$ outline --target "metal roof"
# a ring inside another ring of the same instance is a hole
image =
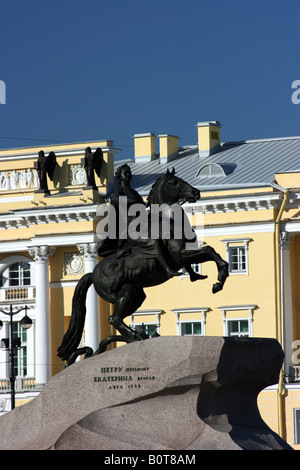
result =
[[[225,143],[221,143],[219,150],[215,153],[207,157],[198,157],[198,146],[187,146],[179,149],[177,158],[168,163],[161,164],[158,156],[149,163],[138,163],[131,159],[115,162],[115,170],[122,164],[127,163],[131,168],[133,176],[131,185],[143,195],[147,195],[156,178],[165,172],[167,168],[175,168],[177,175],[202,191],[216,189],[251,187],[259,187],[269,185],[275,181],[275,173],[296,171],[300,171],[300,136],[284,138],[253,140]]]

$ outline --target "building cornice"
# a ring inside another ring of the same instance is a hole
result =
[[[97,216],[97,210],[98,204],[79,204],[73,205],[35,207],[28,209],[19,209],[6,213],[0,215],[0,229],[4,230],[14,228],[30,227],[34,225],[41,224],[68,222],[82,222],[95,220]],[[269,209],[278,209],[282,199],[282,193],[276,192],[270,192],[266,193],[262,193],[238,195],[228,195],[221,197],[211,197],[203,198],[194,203],[187,203],[182,206],[188,215],[225,213],[236,212],[264,210]],[[286,208],[290,209],[299,207],[300,196],[300,192],[291,192]],[[287,231],[293,231],[291,225],[296,226],[300,222],[291,220],[287,223]],[[205,226],[205,229],[214,229],[214,227],[220,227],[220,223],[212,226]],[[230,234],[232,229],[231,225],[226,224]],[[271,217],[268,223],[272,225],[274,222]],[[245,222],[243,226],[253,224],[250,222]],[[240,224],[234,224],[235,227]]]
[[[39,148],[35,152],[25,153],[16,153],[9,155],[0,155],[0,160],[1,162],[14,160],[18,160],[37,159],[38,150]],[[90,145],[92,151],[95,151],[98,145],[93,146],[93,144],[86,143],[82,148],[72,149],[55,150],[56,157],[67,156],[73,156],[80,155],[84,154],[86,146]],[[121,150],[114,147],[108,146],[101,146],[103,153],[117,153]],[[40,146],[45,149],[46,153],[51,151],[51,146]],[[57,147],[54,144],[53,147]]]
[[[5,241],[1,242],[0,247],[0,253],[8,253],[27,252],[29,247],[42,246],[48,246],[57,247],[77,245],[78,243],[82,244],[87,243],[87,244],[94,243],[99,241],[96,234],[92,232],[88,233],[80,232],[74,233],[68,233],[49,235],[50,234],[39,235],[32,237],[28,239],[20,240]]]
[[[203,214],[213,213],[236,212],[265,209],[271,209],[278,208],[282,197],[280,193],[271,192],[269,193],[262,193],[239,195],[231,195],[216,197],[212,197],[202,198],[195,203],[187,203],[183,206],[188,214],[205,213]]]
[[[65,206],[57,206],[19,210],[6,214],[0,214],[0,230],[3,229],[15,228],[30,227],[34,225],[43,223],[47,224],[51,223],[70,222],[90,221],[95,219],[98,204],[85,204],[87,205]]]

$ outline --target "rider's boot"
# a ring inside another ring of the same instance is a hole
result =
[[[209,276],[205,275],[202,275],[198,273],[195,272],[190,265],[189,266],[185,266],[185,268],[188,272],[190,277],[190,281],[193,282],[197,281],[198,280],[203,280],[207,278]]]
[[[157,258],[157,260],[162,268],[171,276],[179,276],[182,274],[177,271],[173,270],[168,264],[163,254],[161,253]]]

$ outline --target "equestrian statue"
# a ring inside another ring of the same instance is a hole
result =
[[[66,362],[66,366],[72,364],[79,355],[83,354],[87,357],[104,352],[108,344],[116,341],[131,342],[147,339],[147,335],[137,331],[125,324],[124,319],[133,314],[140,308],[146,297],[144,288],[159,285],[175,276],[180,275],[179,271],[184,267],[188,272],[192,282],[208,277],[193,272],[191,264],[215,261],[218,271],[217,281],[211,290],[216,293],[222,289],[228,275],[228,263],[209,245],[198,246],[196,234],[191,227],[182,205],[186,202],[192,203],[200,200],[200,191],[175,175],[175,170],[168,170],[156,180],[151,189],[146,204],[140,194],[130,186],[132,176],[130,167],[126,164],[119,167],[116,173],[118,186],[111,195],[110,205],[117,215],[116,237],[105,236],[97,253],[102,259],[95,267],[93,272],[85,274],[79,281],[75,289],[72,304],[72,311],[69,326],[58,349],[58,356]],[[88,289],[92,284],[100,297],[114,305],[114,312],[109,318],[110,323],[120,334],[110,336],[99,343],[99,348],[95,352],[89,347],[78,348],[83,333],[86,311],[85,301]],[[136,226],[137,217],[133,210],[134,207],[138,207],[146,222],[137,237]],[[124,200],[127,205],[124,212]],[[161,210],[157,217],[157,209]]]

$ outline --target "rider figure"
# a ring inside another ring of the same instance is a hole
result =
[[[179,272],[172,269],[169,265],[163,250],[162,240],[158,239],[144,238],[132,239],[130,236],[124,239],[119,237],[117,241],[118,245],[115,249],[119,258],[128,255],[133,251],[137,254],[141,253],[144,258],[156,259],[162,268],[171,276],[180,276]],[[126,164],[119,166],[116,172],[116,177],[120,188],[116,188],[112,194],[111,199],[111,203],[118,212],[119,208],[119,198],[122,196],[126,196],[127,208],[127,213],[130,206],[134,204],[139,204],[145,207],[146,211],[146,206],[140,194],[130,186],[132,175],[130,167]],[[185,266],[185,268],[189,273],[191,281],[193,281],[206,278],[206,276],[202,276],[194,271],[190,265]],[[122,273],[116,277],[115,288],[118,288],[122,279]],[[105,239],[103,245],[103,252],[105,252],[104,247],[111,246],[111,241]],[[130,217],[127,217],[127,230],[130,221]],[[101,246],[98,254],[101,256]]]
[[[171,277],[181,275],[178,271],[172,269],[169,265],[163,251],[161,239],[153,240],[149,238],[143,239],[142,238],[134,239],[129,237],[122,239],[118,238],[117,255],[120,258],[129,254],[130,254],[133,249],[135,253],[141,253],[144,258],[155,258],[161,266],[167,273]],[[116,175],[119,187],[114,190],[111,197],[111,204],[116,208],[117,212],[119,208],[119,198],[126,195],[127,213],[130,206],[134,204],[139,204],[146,208],[146,206],[142,198],[137,191],[130,187],[130,183],[132,176],[130,168],[126,163],[118,168]],[[115,284],[115,288],[116,290],[119,286],[124,275],[120,273],[117,277]],[[128,229],[128,222],[130,222],[130,217],[127,216],[127,225],[126,229]],[[99,253],[101,257],[101,246]]]

